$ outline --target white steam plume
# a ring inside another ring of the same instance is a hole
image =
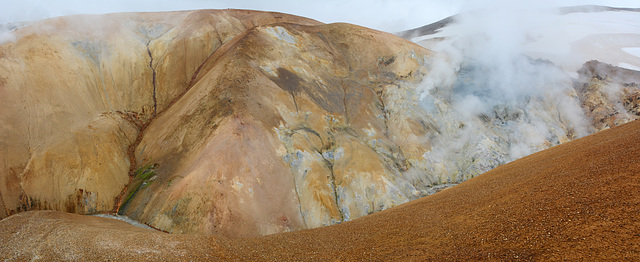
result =
[[[531,58],[525,55],[525,46],[543,35],[547,29],[555,27],[560,15],[554,11],[558,9],[549,2],[485,1],[456,16],[455,23],[448,26],[429,41],[423,42],[437,53],[429,63],[431,71],[422,84],[421,102],[436,126],[442,127],[444,135],[432,137],[432,151],[424,157],[436,166],[440,163],[458,163],[439,171],[452,174],[459,173],[457,182],[505,163],[571,139],[592,133],[588,120],[577,99],[570,76],[561,68],[548,61]]]
[[[16,38],[12,31],[0,31],[0,45],[6,44],[7,43],[12,42],[16,40]]]

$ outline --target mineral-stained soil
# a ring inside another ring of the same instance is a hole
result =
[[[23,212],[0,221],[0,258],[14,260],[43,259],[94,260],[117,259],[146,260],[209,260],[214,259],[284,261],[345,261],[380,260],[431,261],[452,260],[461,261],[484,260],[554,260],[627,261],[640,260],[640,121],[635,121],[554,147],[502,166],[456,186],[411,202],[351,221],[332,226],[253,238],[227,239],[222,237],[194,235],[178,235],[137,228],[120,221],[49,211]]]

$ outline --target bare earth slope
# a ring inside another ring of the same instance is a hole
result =
[[[47,211],[21,213],[0,221],[0,259],[25,259],[36,257],[47,259],[103,259],[116,257],[134,259],[204,259],[214,257],[241,260],[403,260],[481,260],[485,259],[566,260],[635,260],[640,259],[639,213],[640,209],[640,121],[634,121],[593,135],[557,146],[502,166],[454,187],[403,205],[334,226],[255,238],[228,240],[216,237],[173,235],[135,228],[119,221]]]

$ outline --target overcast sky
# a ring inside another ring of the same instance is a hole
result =
[[[464,10],[471,6],[477,6],[481,3],[497,1],[467,0],[369,0],[279,0],[269,1],[247,0],[98,0],[0,0],[0,23],[34,20],[64,15],[77,14],[93,14],[119,12],[161,11],[201,9],[215,9],[236,8],[275,11],[299,15],[315,19],[326,23],[337,22],[347,22],[381,30],[392,32],[413,28],[428,24]],[[640,7],[640,1],[636,0],[566,0],[550,2],[562,5],[573,5],[594,4],[621,7]]]

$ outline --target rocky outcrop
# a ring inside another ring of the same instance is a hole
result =
[[[640,118],[640,72],[617,67],[596,61],[589,61],[578,71],[579,77],[575,84],[576,89],[580,95],[580,99],[588,115],[593,119],[595,127],[599,130],[612,127],[620,124],[629,122]]]

